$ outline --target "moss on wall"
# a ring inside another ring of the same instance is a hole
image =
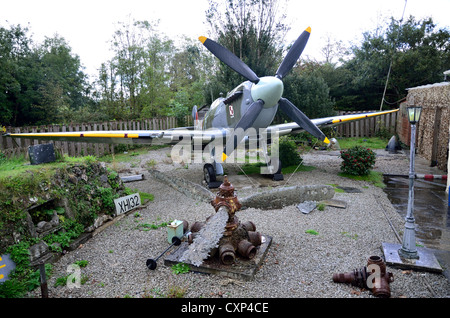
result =
[[[46,222],[55,224],[55,231],[63,227],[64,223],[71,222],[80,225],[85,229],[89,228],[99,216],[108,215],[113,216],[115,212],[114,199],[128,194],[118,174],[107,168],[101,163],[91,160],[81,160],[77,162],[46,164],[38,167],[29,166],[17,173],[13,168],[10,174],[3,173],[0,177],[0,253],[4,252],[8,246],[23,240],[37,238],[49,233],[39,227]]]

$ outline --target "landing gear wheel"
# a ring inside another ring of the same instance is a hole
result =
[[[204,174],[204,179],[208,185],[211,183],[216,182],[216,174],[214,168],[212,164],[205,164],[203,168]]]

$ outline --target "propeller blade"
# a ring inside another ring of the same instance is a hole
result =
[[[234,151],[245,136],[246,130],[251,127],[260,113],[264,105],[264,101],[258,100],[253,103],[245,113],[237,124],[232,133],[228,139],[222,155],[222,161],[225,161],[227,157]]]
[[[216,42],[203,36],[202,35],[199,39],[207,49],[213,53],[216,57],[238,73],[249,80],[255,84],[259,82],[259,78],[248,66],[235,55],[227,49]]]
[[[282,111],[290,118],[294,121],[300,126],[315,137],[324,142],[328,144],[331,142],[328,139],[318,127],[300,110],[293,104],[288,100],[282,97],[279,102],[279,106]]]
[[[282,79],[293,67],[299,58],[303,51],[306,45],[309,38],[311,32],[311,28],[309,26],[297,39],[291,48],[276,72],[276,77]]]

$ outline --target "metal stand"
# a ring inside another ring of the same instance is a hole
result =
[[[155,259],[147,259],[146,264],[149,269],[152,270],[156,269],[157,265],[157,260],[161,257],[171,248],[175,245],[178,246],[181,244],[181,239],[175,236],[172,239],[172,244],[160,255]]]
[[[398,251],[400,256],[404,258],[411,259],[418,259],[419,257],[417,250],[416,244],[415,231],[415,220],[413,215],[414,203],[414,184],[415,174],[414,170],[415,160],[415,145],[416,125],[411,123],[411,134],[410,157],[409,186],[409,192],[408,203],[405,227],[402,246]]]
[[[415,175],[414,171],[415,157],[415,143],[416,127],[415,123],[411,123],[411,135],[410,158],[409,187],[409,192],[408,203],[405,227],[401,248],[399,244],[382,243],[382,247],[385,257],[385,261],[387,265],[395,266],[401,268],[431,271],[441,273],[442,269],[432,251],[426,248],[416,248],[415,225],[415,220],[413,215],[414,205],[414,183]]]

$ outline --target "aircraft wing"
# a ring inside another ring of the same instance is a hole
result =
[[[324,128],[331,127],[350,122],[372,117],[375,117],[399,111],[399,108],[394,110],[384,111],[378,112],[364,113],[345,115],[341,115],[322,118],[312,119],[311,120],[316,126]],[[299,133],[305,130],[296,123],[292,122],[288,123],[276,125],[272,125],[268,127],[268,134],[273,130],[278,130],[280,136],[283,135]]]
[[[219,137],[226,137],[228,131],[224,129],[210,129],[206,131],[197,130],[189,128],[174,128],[176,129],[158,130],[134,130],[100,131],[57,132],[35,133],[13,133],[5,134],[6,137],[42,140],[63,141],[96,143],[119,144],[175,144],[188,137],[193,140],[197,140],[202,143],[207,143]]]
[[[188,139],[202,144],[206,144],[210,142],[222,138],[224,141],[231,133],[230,129],[220,128],[201,130],[196,130],[191,127],[162,130],[143,130],[99,131],[58,132],[38,133],[10,133],[3,136],[7,137],[43,140],[100,143],[119,144],[175,144],[183,140]],[[312,119],[311,121],[318,127],[329,127],[366,118],[378,116],[398,111],[398,109],[394,110],[377,112],[335,116],[323,118]],[[303,131],[305,130],[295,122],[276,125],[272,125],[267,128],[267,134],[277,130],[280,136]]]

